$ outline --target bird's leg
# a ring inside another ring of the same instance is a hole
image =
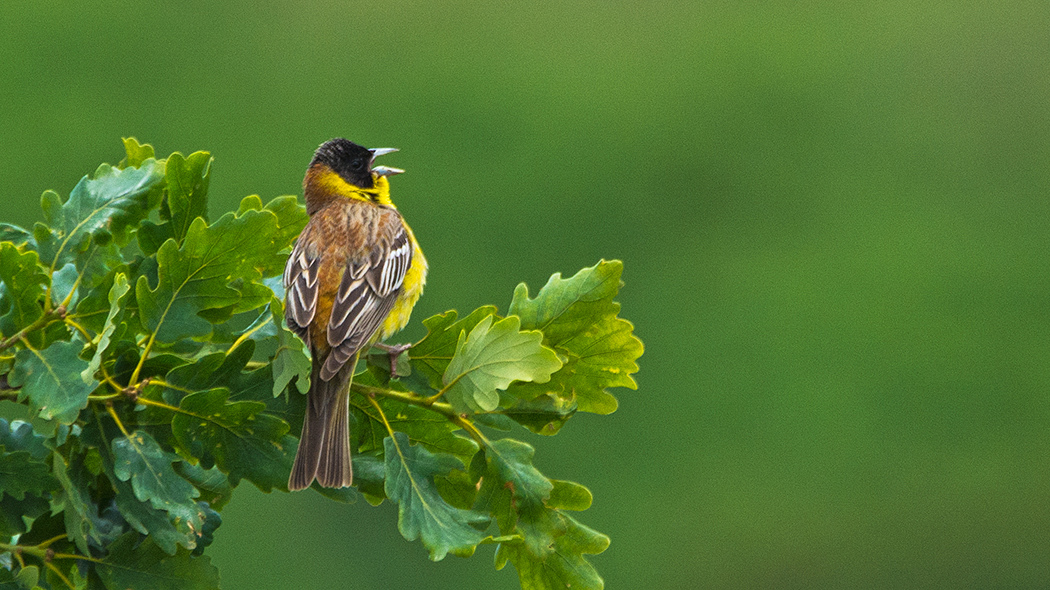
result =
[[[397,360],[403,352],[409,349],[412,345],[408,343],[393,345],[389,345],[377,342],[373,346],[382,350],[388,354],[390,366],[390,372],[391,378],[396,378],[397,376],[396,368]]]

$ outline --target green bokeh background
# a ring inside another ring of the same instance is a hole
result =
[[[548,476],[579,481],[594,491],[595,503],[580,519],[613,538],[610,550],[592,559],[610,588],[1044,588],[1050,585],[1050,267],[1050,13],[1043,2],[621,2],[416,2],[187,2],[161,9],[121,2],[0,5],[0,201],[3,220],[27,225],[40,218],[37,199],[45,188],[66,193],[101,161],[119,161],[122,135],[152,142],[160,153],[210,149],[216,158],[211,187],[213,215],[231,209],[245,195],[295,194],[314,147],[332,136],[403,150],[382,162],[409,170],[394,180],[394,196],[429,255],[431,279],[414,317],[497,302],[504,311],[519,280],[537,289],[552,272],[571,273],[604,257],[625,260],[623,311],[647,345],[637,391],[617,391],[622,407],[610,417],[579,415],[553,440],[518,433],[538,447],[537,464]],[[430,563],[422,546],[399,538],[393,506],[339,505],[312,493],[264,495],[245,483],[227,509],[211,554],[228,588],[517,588],[515,573],[492,571],[490,546],[471,559]],[[417,321],[404,339],[422,335]]]

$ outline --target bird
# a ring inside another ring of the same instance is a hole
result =
[[[406,325],[425,284],[428,265],[414,234],[391,199],[389,177],[405,172],[397,168],[373,165],[376,157],[398,151],[394,148],[366,148],[341,137],[324,142],[315,152],[304,177],[303,190],[309,220],[290,253],[283,277],[285,292],[285,318],[288,328],[300,337],[312,353],[312,371],[302,431],[288,483],[289,490],[307,489],[315,479],[321,487],[336,488],[353,485],[349,432],[349,391],[358,357],[380,341],[393,335]]]

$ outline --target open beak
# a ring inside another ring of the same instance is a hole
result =
[[[406,172],[402,169],[384,166],[372,166],[372,173],[378,176],[390,176]],[[398,151],[398,148],[377,148],[370,150],[373,154],[372,161],[374,161],[376,157]]]

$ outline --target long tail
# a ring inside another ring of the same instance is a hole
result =
[[[352,480],[351,452],[348,428],[349,400],[349,389],[357,359],[356,355],[329,381],[323,381],[319,373],[323,362],[314,359],[311,383],[302,432],[288,485],[290,490],[299,490],[309,487],[315,478],[322,487],[334,488],[351,486]]]

